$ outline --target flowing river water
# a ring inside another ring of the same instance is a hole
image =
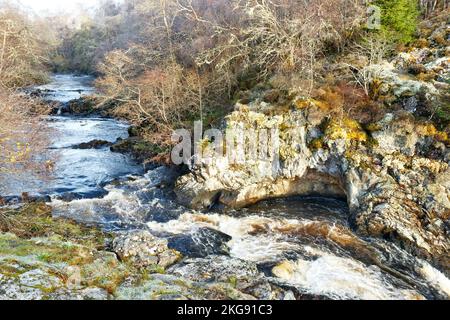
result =
[[[81,223],[99,225],[110,231],[120,231],[134,229],[147,229],[155,235],[168,238],[190,236],[198,248],[187,248],[183,255],[194,256],[200,254],[207,259],[216,254],[222,254],[257,264],[259,268],[272,283],[310,297],[342,299],[448,299],[450,295],[450,281],[445,274],[424,261],[413,256],[392,243],[379,239],[361,238],[353,232],[347,221],[348,209],[345,201],[332,199],[310,197],[270,200],[240,211],[196,212],[178,205],[170,188],[164,187],[176,178],[176,174],[172,169],[161,167],[144,173],[140,167],[126,156],[112,153],[108,148],[97,150],[75,150],[70,146],[95,139],[113,141],[127,136],[127,124],[116,120],[93,117],[54,116],[49,118],[49,125],[56,130],[53,149],[60,153],[53,180],[41,185],[39,191],[50,194],[55,216],[71,218]],[[92,92],[88,77],[56,76],[54,82],[43,88],[53,90],[51,99],[66,102],[83,94]],[[60,194],[71,193],[78,195],[73,201],[61,200]],[[224,252],[218,239],[222,233],[227,235]],[[212,230],[217,232],[202,232],[202,230]]]

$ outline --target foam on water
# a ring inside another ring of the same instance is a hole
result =
[[[60,216],[70,218],[80,222],[105,225],[114,223],[120,221],[128,223],[135,222],[142,222],[144,218],[143,217],[140,210],[140,203],[138,198],[131,194],[126,193],[124,190],[118,189],[110,189],[108,193],[104,198],[84,199],[74,200],[70,202],[53,199],[51,204],[53,208],[53,214],[56,216]]]
[[[450,298],[450,279],[445,276],[442,272],[433,267],[426,261],[420,260],[423,266],[420,268],[420,272],[425,279],[435,288]]]
[[[395,288],[394,286],[385,280],[380,270],[375,267],[368,267],[361,263],[352,259],[339,257],[331,255],[325,254],[315,259],[309,260],[300,259],[295,261],[285,261],[274,268],[273,273],[279,278],[292,285],[297,286],[311,294],[318,295],[322,295],[336,299],[364,299],[368,300],[379,299],[383,300],[398,299],[423,299],[423,296],[412,290]]]
[[[158,168],[142,177],[136,177],[119,185],[110,185],[106,187],[109,193],[103,199],[91,199],[77,200],[67,203],[60,201],[53,201],[55,212],[82,221],[95,221],[107,224],[122,221],[140,228],[148,228],[151,232],[160,236],[178,235],[191,233],[201,228],[211,228],[227,234],[233,238],[228,243],[232,257],[261,264],[277,265],[272,272],[276,280],[310,294],[339,299],[422,299],[423,295],[414,290],[400,279],[395,279],[377,266],[367,262],[363,263],[345,250],[350,248],[357,251],[370,245],[355,235],[349,228],[330,216],[329,221],[322,216],[316,220],[309,214],[304,217],[301,213],[301,206],[297,206],[298,216],[290,215],[263,214],[259,215],[255,212],[225,214],[215,213],[203,213],[187,209],[178,205],[158,188],[162,178],[167,176],[168,172]],[[448,296],[450,287],[448,278],[429,264],[422,262],[422,278],[432,287]],[[149,214],[159,210],[165,215],[170,215],[175,211],[179,213],[167,221],[159,221],[149,218]]]
[[[287,252],[296,251],[300,250],[299,244],[297,244],[279,239],[277,240],[273,237],[257,236],[259,237],[245,237],[237,239],[234,239],[229,243],[230,247],[230,255],[234,257],[249,261],[256,262],[273,261],[283,259],[283,254]]]
[[[422,295],[413,290],[399,289],[392,285],[379,268],[375,266],[369,266],[349,257],[340,257],[333,254],[318,245],[306,247],[293,239],[287,239],[282,233],[277,232],[278,228],[288,226],[293,229],[310,226],[316,222],[308,220],[279,219],[255,216],[232,217],[224,215],[214,214],[189,213],[182,214],[179,219],[164,223],[151,222],[147,223],[151,231],[178,234],[187,233],[197,228],[204,227],[213,228],[232,236],[232,240],[228,243],[232,257],[259,263],[279,261],[284,261],[286,253],[300,253],[309,259],[299,259],[295,261],[286,261],[274,269],[274,275],[289,285],[295,286],[314,295],[324,295],[332,298],[343,299],[423,299]]]

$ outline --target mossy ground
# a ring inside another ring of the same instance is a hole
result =
[[[55,289],[68,286],[73,279],[73,272],[76,271],[77,285],[83,288],[95,287],[106,290],[109,294],[113,294],[118,286],[130,275],[140,276],[140,272],[131,266],[119,261],[114,253],[106,251],[105,244],[110,235],[92,227],[81,226],[69,220],[52,218],[51,208],[42,202],[35,204],[29,204],[17,209],[4,209],[0,210],[0,266],[0,274],[11,279],[16,279],[26,272],[32,270],[42,270],[59,278],[60,282]]]
[[[176,276],[166,275],[166,270],[157,265],[142,270],[119,260],[115,253],[107,251],[106,241],[113,236],[93,227],[82,226],[68,220],[52,218],[50,207],[43,203],[28,204],[16,209],[0,209],[1,218],[0,227],[0,298],[31,299],[64,299],[74,297],[92,300],[92,296],[83,296],[84,289],[99,290],[105,294],[99,294],[93,298],[106,299],[144,299],[148,300],[173,298],[192,299],[214,298],[227,299],[241,299],[247,297],[234,289],[232,285],[236,281],[230,280],[231,284],[223,283],[195,283]]]

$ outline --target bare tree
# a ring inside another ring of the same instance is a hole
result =
[[[450,6],[450,1],[448,0],[419,0],[419,5],[421,9],[424,16],[428,17],[435,12],[439,10],[440,11],[448,9]]]
[[[31,22],[21,12],[8,7],[0,8],[0,84],[7,87],[17,87],[29,85],[38,82],[44,82],[46,78],[43,65],[47,60],[48,57],[46,49],[48,47],[44,42],[43,38],[38,37]]]
[[[253,68],[258,70],[258,77],[265,78],[277,70],[301,73],[313,83],[314,79],[314,68],[317,58],[326,47],[332,43],[339,48],[344,44],[346,37],[343,33],[348,33],[359,26],[363,11],[359,2],[343,0],[326,1],[322,0],[300,1],[252,0],[248,1],[234,1],[234,11],[243,18],[238,28],[217,26],[215,36],[220,39],[218,45],[200,54],[196,61],[200,65],[214,65],[218,71],[227,72],[233,64],[245,69]]]
[[[370,88],[374,78],[377,76],[372,69],[366,68],[369,66],[381,63],[386,56],[393,50],[393,44],[382,35],[368,34],[365,38],[351,46],[351,50],[354,54],[363,59],[364,63],[359,65],[348,63],[344,64],[350,69],[354,77],[354,80],[364,91],[368,97],[370,93]]]
[[[48,132],[46,124],[42,119],[42,115],[48,111],[46,106],[40,105],[39,103],[10,90],[0,87],[0,189],[6,185],[5,177],[20,173],[22,174],[26,172],[45,175],[52,165],[45,157],[46,149],[48,145]]]

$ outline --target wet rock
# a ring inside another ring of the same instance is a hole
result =
[[[118,289],[116,293],[116,299],[121,300],[210,300],[254,300],[255,298],[236,289],[230,283],[215,283],[197,282],[193,281],[173,275],[159,274],[152,274],[148,280],[137,283],[130,279],[122,284]]]
[[[261,299],[273,299],[272,289],[268,281],[258,269],[256,265],[251,262],[229,257],[216,255],[201,259],[190,259],[183,261],[183,264],[174,266],[168,270],[169,273],[191,281],[202,282],[213,282],[230,283],[233,287],[242,292]]]
[[[76,115],[87,115],[92,114],[98,111],[100,111],[95,107],[98,105],[98,101],[95,98],[91,97],[81,97],[81,98],[69,101],[66,105],[62,111],[64,112],[62,113],[68,113]]]
[[[119,139],[114,143],[112,144],[111,149],[112,152],[121,153],[131,155],[135,159],[140,162],[144,162],[149,160],[156,156],[158,149],[158,147],[152,144],[145,141],[141,138],[134,136],[126,139]]]
[[[183,172],[181,168],[175,167],[161,166],[155,169],[148,172],[145,176],[150,182],[147,187],[154,188],[164,188],[173,186],[173,185],[176,180],[181,174]]]
[[[45,89],[35,89],[30,92],[27,92],[31,97],[36,98],[45,98],[49,96],[50,96],[56,92],[55,90]]]
[[[207,228],[201,228],[189,234],[184,235],[179,235],[169,238],[168,243],[169,248],[176,250],[185,256],[202,258],[215,254],[229,254],[229,247],[225,244],[233,238],[219,231]]]
[[[110,142],[102,140],[93,140],[91,141],[86,143],[82,143],[74,146],[71,148],[76,149],[99,149],[113,145]]]
[[[146,268],[154,265],[158,265],[165,268],[173,264],[179,260],[181,256],[179,252],[169,249],[167,240],[154,237],[149,231],[133,231],[131,232],[125,232],[119,235],[113,240],[112,249],[119,257],[123,261],[129,262],[138,268]]]

